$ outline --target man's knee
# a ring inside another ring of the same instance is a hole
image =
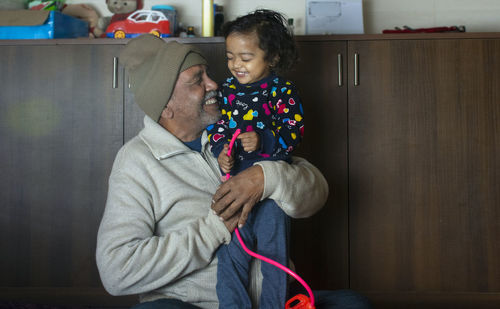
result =
[[[176,299],[159,299],[157,300],[148,302],[140,303],[132,307],[131,309],[162,309],[166,308],[173,309],[199,309],[199,307],[193,305]]]
[[[352,290],[344,289],[346,290],[330,290],[314,291],[314,294],[316,301],[315,305],[317,309],[332,309],[336,308],[349,309],[368,309],[372,308],[372,307],[368,299],[364,296]]]

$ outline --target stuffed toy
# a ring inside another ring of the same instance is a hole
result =
[[[97,26],[99,20],[99,16],[96,10],[90,6],[85,4],[68,4],[63,7],[62,12],[67,15],[86,21],[89,25],[89,38],[96,38],[100,37],[103,33]]]
[[[125,19],[135,11],[143,8],[143,0],[106,0],[107,5],[108,9],[114,14],[111,16],[103,17],[99,18],[98,24],[97,26],[103,34],[104,37],[106,29],[111,23]]]

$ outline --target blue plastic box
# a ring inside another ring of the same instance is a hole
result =
[[[88,37],[89,33],[88,23],[82,20],[61,13],[57,11],[51,11],[48,16],[47,20],[42,25],[30,26],[0,26],[0,39],[50,39],[65,38]]]

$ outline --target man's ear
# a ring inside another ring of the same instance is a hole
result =
[[[172,119],[174,115],[174,113],[172,109],[168,104],[162,111],[161,116],[161,118],[170,119]]]

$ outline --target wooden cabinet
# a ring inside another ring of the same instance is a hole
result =
[[[0,81],[0,175],[0,205],[0,245],[1,249],[0,276],[0,299],[5,300],[59,301],[63,303],[67,297],[76,297],[86,304],[88,296],[96,293],[104,295],[95,263],[95,240],[107,193],[107,179],[116,153],[123,143],[123,86],[119,84],[113,89],[113,57],[118,56],[120,46],[67,44],[39,44],[35,45],[0,45],[1,70]]]
[[[319,38],[301,37],[299,44],[303,61],[289,77],[296,83],[304,102],[306,118],[306,135],[299,152],[322,170],[330,185],[330,197],[324,209],[314,217],[293,222],[292,252],[298,271],[312,287],[321,289],[350,288],[368,295],[377,308],[496,308],[500,306],[500,265],[497,260],[500,255],[500,103],[500,59],[500,38],[471,35],[467,38],[447,34],[401,39],[391,36],[366,36]]]
[[[305,138],[297,154],[305,157],[321,169],[330,184],[330,195],[326,206],[312,218],[293,220],[291,252],[297,271],[314,289],[352,288],[369,296],[377,308],[500,308],[500,124],[500,36],[496,34],[442,34],[402,36],[390,35],[297,37],[302,61],[288,76],[296,85],[303,100],[306,119]],[[125,44],[112,40],[62,40],[55,43],[45,41],[10,45],[0,41],[0,148],[0,205],[0,245],[3,251],[0,266],[0,299],[38,301],[64,304],[131,305],[137,298],[112,298],[102,288],[95,264],[95,240],[106,197],[108,176],[117,150],[142,128],[144,114],[134,103],[123,68],[112,63]],[[201,48],[207,56],[214,81],[228,76],[222,38],[185,40]]]
[[[288,77],[296,86],[303,103],[305,119],[305,133],[303,141],[296,154],[306,158],[318,167],[324,174],[329,184],[330,194],[326,205],[320,212],[311,218],[292,221],[291,255],[300,276],[316,289],[348,288],[348,250],[348,246],[347,145],[347,87],[345,83],[346,77],[346,41],[316,41],[299,41],[299,50],[301,61]]]
[[[458,308],[492,308],[500,305],[500,151],[500,39],[431,39],[427,40],[396,40],[350,41],[348,45],[349,63],[354,63],[357,53],[359,85],[348,84],[349,201],[350,287],[356,290],[371,292],[389,305],[390,298],[407,297],[406,309],[419,303],[421,307]],[[355,74],[353,65],[349,70],[351,79]],[[478,301],[470,303],[470,298]]]
[[[120,64],[119,55],[125,44],[114,40],[105,40],[111,44],[82,40],[58,40],[54,41],[26,41],[0,44],[1,69],[0,82],[0,169],[1,177],[0,182],[0,245],[2,252],[0,267],[0,300],[69,305],[73,304],[103,306],[129,306],[137,302],[137,296],[125,297],[111,297],[102,286],[95,262],[95,249],[98,228],[105,205],[109,174],[116,154],[120,147],[142,128],[144,114],[134,103],[123,68]],[[224,45],[222,39],[197,41],[210,63],[218,64],[210,71],[214,78],[221,78],[228,74],[224,61]]]

